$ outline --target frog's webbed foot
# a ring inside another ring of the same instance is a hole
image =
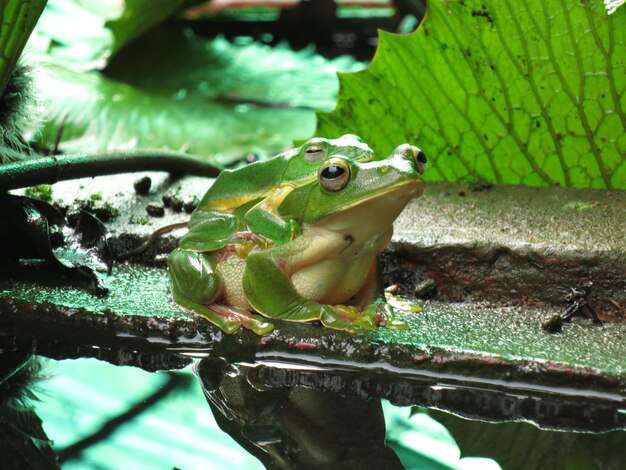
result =
[[[320,321],[325,326],[332,329],[343,331],[350,333],[362,333],[376,328],[375,318],[373,312],[361,311],[358,307],[345,305],[324,305],[321,309]]]
[[[332,306],[328,305],[322,307],[320,319],[321,323],[326,327],[351,333],[361,333],[372,330],[378,327],[384,327],[389,329],[404,330],[409,328],[407,324],[396,317],[392,307],[385,302],[374,302],[362,310],[357,306],[339,305]]]
[[[254,314],[247,310],[218,303],[207,306],[206,308],[214,312],[218,315],[230,321],[236,322],[241,326],[252,331],[258,335],[263,335],[273,330],[275,325],[265,320],[262,316]]]
[[[393,307],[384,300],[380,300],[372,303],[365,308],[364,312],[372,312],[367,315],[373,315],[374,321],[377,326],[397,330],[408,330],[409,326],[403,321],[398,318],[395,313]]]
[[[253,314],[245,310],[215,303],[207,306],[197,303],[177,292],[177,289],[172,289],[173,300],[182,307],[194,313],[204,317],[227,334],[233,333],[241,327],[248,329],[259,335],[265,334],[271,331],[274,327],[274,325],[266,321],[262,317]]]

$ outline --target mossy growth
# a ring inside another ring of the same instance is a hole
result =
[[[47,184],[44,184],[27,188],[26,187],[25,194],[26,196],[48,202],[52,201],[52,186]]]

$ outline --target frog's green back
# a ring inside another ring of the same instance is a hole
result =
[[[270,159],[259,162],[234,170],[225,170],[217,179],[203,198],[198,207],[199,211],[209,211],[214,210],[232,213],[237,208],[253,200],[264,197],[273,191],[279,185],[286,185],[297,188],[316,179],[320,163],[327,158],[338,155],[353,161],[368,161],[376,159],[374,152],[356,136],[348,134],[335,139],[312,138],[300,147],[289,150]]]
[[[226,170],[221,173],[207,192],[198,206],[198,210],[217,210],[232,211],[252,200],[257,199],[267,193],[281,181],[286,168],[285,161],[285,153],[271,159],[253,163],[244,167],[234,170]]]

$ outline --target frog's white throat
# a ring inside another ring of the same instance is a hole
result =
[[[364,238],[377,237],[387,231],[392,225],[395,220],[410,201],[421,193],[424,185],[407,184],[390,191],[377,194],[345,207],[325,217],[314,224],[317,228],[347,235],[348,234],[355,238]]]

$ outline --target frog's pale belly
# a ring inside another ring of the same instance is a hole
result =
[[[291,274],[291,281],[297,292],[304,298],[323,304],[342,304],[348,302],[364,285],[371,268],[378,254],[389,242],[393,233],[391,226],[381,233],[362,231],[349,233],[335,232],[331,235],[322,236],[318,231],[316,235],[318,240],[325,239],[330,246],[335,245],[334,253],[328,255],[311,265],[305,265]]]
[[[220,301],[228,305],[244,309],[251,309],[243,290],[242,278],[246,263],[245,259],[233,254],[227,257],[217,265],[217,270],[221,276],[223,285],[223,295]]]
[[[294,288],[304,298],[322,304],[344,304],[358,292],[364,284],[371,266],[375,258],[376,253],[367,253],[369,254],[352,259],[349,264],[343,257],[329,259],[302,269],[293,274],[291,278]]]
[[[370,268],[375,258],[376,253],[368,253],[367,255],[354,257],[348,263],[344,257],[332,258],[304,268],[295,273],[291,277],[292,284],[299,295],[306,299],[325,304],[338,304],[345,303],[359,291],[364,284]],[[222,295],[219,301],[232,306],[245,309],[251,309],[244,292],[242,281],[246,260],[233,255],[226,258],[218,264],[217,269],[223,281],[223,288]]]
[[[340,304],[347,303],[364,285],[370,270],[379,252],[386,246],[392,235],[392,227],[385,232],[374,237],[369,236],[364,240],[354,240],[346,246],[346,239],[344,235],[323,238],[331,245],[335,246],[335,253],[308,265],[301,267],[289,275],[293,286],[297,293],[305,299],[324,304]],[[246,309],[251,309],[243,288],[242,278],[246,265],[246,259],[233,254],[225,257],[218,263],[216,268],[221,277],[223,286],[221,298],[216,300],[235,307]],[[320,246],[321,236],[314,245]]]

